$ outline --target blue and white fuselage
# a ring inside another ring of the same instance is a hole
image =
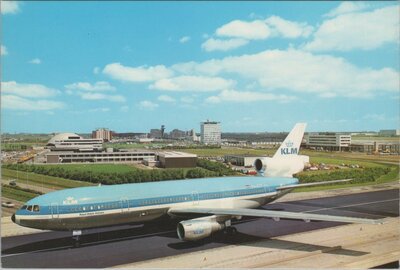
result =
[[[49,193],[30,200],[20,209],[16,213],[14,218],[16,223],[28,227],[53,230],[78,230],[97,227],[110,226],[127,223],[141,223],[167,216],[175,216],[168,211],[174,209],[193,207],[205,208],[209,207],[228,208],[256,208],[274,200],[287,191],[278,191],[276,188],[299,183],[296,178],[235,177],[223,177],[221,178],[212,178],[183,180],[104,186],[83,187],[63,190]]]

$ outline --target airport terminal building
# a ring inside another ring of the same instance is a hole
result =
[[[103,139],[86,139],[74,133],[59,133],[51,138],[47,143],[46,147],[52,151],[64,151],[83,152],[98,151],[102,151],[103,147]]]
[[[306,143],[306,147],[310,148],[314,148],[318,150],[341,151],[349,151],[351,143],[351,135],[347,134],[339,133],[327,132],[322,133],[310,133],[305,135]]]
[[[51,164],[58,163],[119,163],[140,162],[144,160],[155,160],[155,153],[148,151],[131,151],[129,152],[90,152],[85,153],[83,152],[78,153],[76,152],[52,152],[46,155],[47,163]]]
[[[128,151],[121,151],[115,152],[108,150],[110,151],[98,152],[51,152],[46,155],[46,163],[51,164],[80,163],[142,163],[148,166],[157,166],[163,168],[192,168],[196,167],[197,159],[197,155],[193,154],[175,151],[157,152],[144,150]]]

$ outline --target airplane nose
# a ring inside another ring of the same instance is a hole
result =
[[[13,214],[11,218],[11,219],[15,224],[15,214]]]

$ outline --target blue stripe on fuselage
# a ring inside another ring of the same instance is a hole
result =
[[[56,212],[59,214],[78,213],[148,206],[203,200],[218,199],[259,194],[276,191],[276,187],[298,183],[297,178],[275,178],[253,177],[225,177],[221,178],[210,178],[186,180],[180,180],[157,182],[104,186],[73,188],[49,193],[35,198],[26,203],[28,205],[40,205],[40,212],[32,212],[25,210],[18,210],[17,215],[49,215]],[[72,204],[66,204],[66,202],[75,202]]]

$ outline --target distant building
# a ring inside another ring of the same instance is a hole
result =
[[[178,129],[175,129],[170,132],[169,137],[172,139],[180,139],[185,138],[186,134],[186,132]]]
[[[200,142],[200,136],[198,136],[194,130],[195,129],[191,129],[193,130],[187,131],[186,138],[186,140],[194,142]]]
[[[163,134],[163,131],[159,129],[151,129],[149,135],[150,139],[151,138],[159,139],[162,138]]]
[[[85,139],[77,134],[71,133],[61,133],[54,136],[49,140],[46,147],[52,151],[69,151],[78,152],[97,151],[101,151],[103,148],[103,139]]]
[[[306,147],[332,151],[349,151],[351,143],[351,135],[340,133],[325,132],[327,133],[310,133],[305,135],[306,141]]]
[[[164,138],[165,129],[165,125],[161,125],[161,138]]]
[[[112,139],[112,134],[113,132],[108,129],[104,128],[101,128],[94,131],[92,131],[92,138],[95,139],[103,139],[104,142],[111,141]]]
[[[388,141],[363,141],[359,140],[357,141],[353,141],[351,145],[351,151],[363,152],[370,153],[378,153],[395,154],[399,155],[400,153],[400,143],[398,140]]]
[[[81,163],[85,162],[98,163],[122,163],[143,162],[144,160],[155,161],[155,153],[150,151],[125,151],[113,152],[110,151],[106,152],[96,152],[84,153],[62,152],[53,152],[46,155],[47,163],[53,164],[54,163]]]
[[[379,133],[380,136],[396,136],[400,135],[400,129],[393,129],[391,130],[380,130]]]
[[[188,153],[173,151],[168,151],[166,152],[160,152],[156,154],[156,160],[159,161],[159,166],[165,168],[191,168],[196,167],[197,159],[197,155]]]
[[[207,121],[205,122],[201,122],[201,143],[208,145],[217,145],[221,144],[221,131],[220,122]]]

